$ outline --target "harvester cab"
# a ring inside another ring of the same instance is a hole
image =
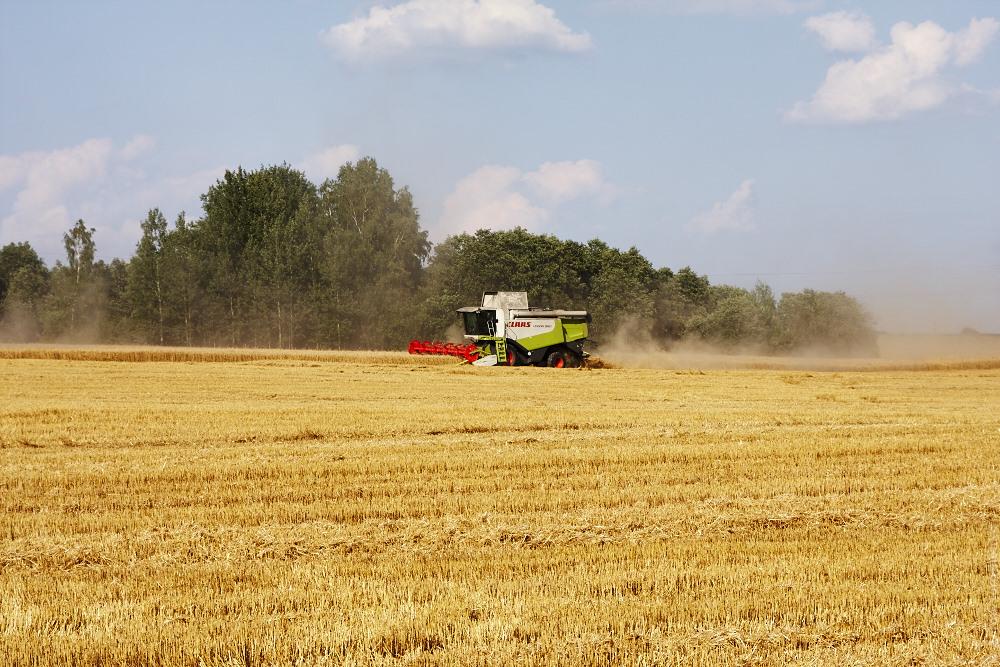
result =
[[[470,306],[457,309],[464,326],[464,338],[469,342],[465,346],[427,341],[412,341],[408,350],[413,354],[445,354],[464,358],[468,362],[478,366],[506,365],[532,365],[562,368],[580,366],[588,355],[583,349],[589,333],[590,315],[585,311],[576,311],[530,308],[526,292],[485,292],[480,306]]]

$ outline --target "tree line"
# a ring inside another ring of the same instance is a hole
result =
[[[592,335],[598,344],[621,338],[669,347],[679,341],[698,340],[722,349],[785,353],[820,349],[839,354],[872,354],[876,340],[871,318],[855,299],[845,294],[807,290],[775,297],[768,285],[758,284],[753,290],[714,284],[688,267],[675,271],[656,267],[634,247],[623,251],[598,240],[581,243],[521,229],[455,234],[432,248],[407,187],[397,188],[390,174],[369,157],[341,167],[338,176],[317,186],[288,164],[229,171],[202,195],[202,216],[190,220],[182,212],[170,225],[160,209],[152,209],[141,223],[141,235],[131,259],[106,262],[96,258],[95,230],[80,220],[64,234],[65,257],[49,268],[28,243],[9,243],[0,249],[0,340],[138,343],[166,345],[301,348],[401,348],[413,337],[443,337],[454,330],[456,307],[477,304],[483,290],[528,291],[532,305],[590,310],[593,316]]]

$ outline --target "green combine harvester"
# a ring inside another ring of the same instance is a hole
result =
[[[492,366],[496,365],[521,366],[577,367],[583,364],[588,355],[583,349],[588,337],[590,317],[587,311],[573,311],[529,308],[526,292],[485,292],[480,307],[471,306],[458,309],[464,323],[464,338],[470,342],[464,345],[431,341],[412,340],[409,346],[410,354],[435,354],[459,357],[477,366]]]

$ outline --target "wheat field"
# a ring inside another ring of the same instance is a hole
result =
[[[844,371],[475,368],[391,353],[271,353],[91,349],[0,349],[0,665],[823,665],[1000,664],[1000,595],[996,560],[1000,541],[1000,370],[995,362],[913,370],[862,368]]]

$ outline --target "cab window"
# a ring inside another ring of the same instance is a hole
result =
[[[470,312],[463,312],[465,335],[473,335],[488,336],[495,335],[497,323],[495,311],[487,310],[488,311]]]

